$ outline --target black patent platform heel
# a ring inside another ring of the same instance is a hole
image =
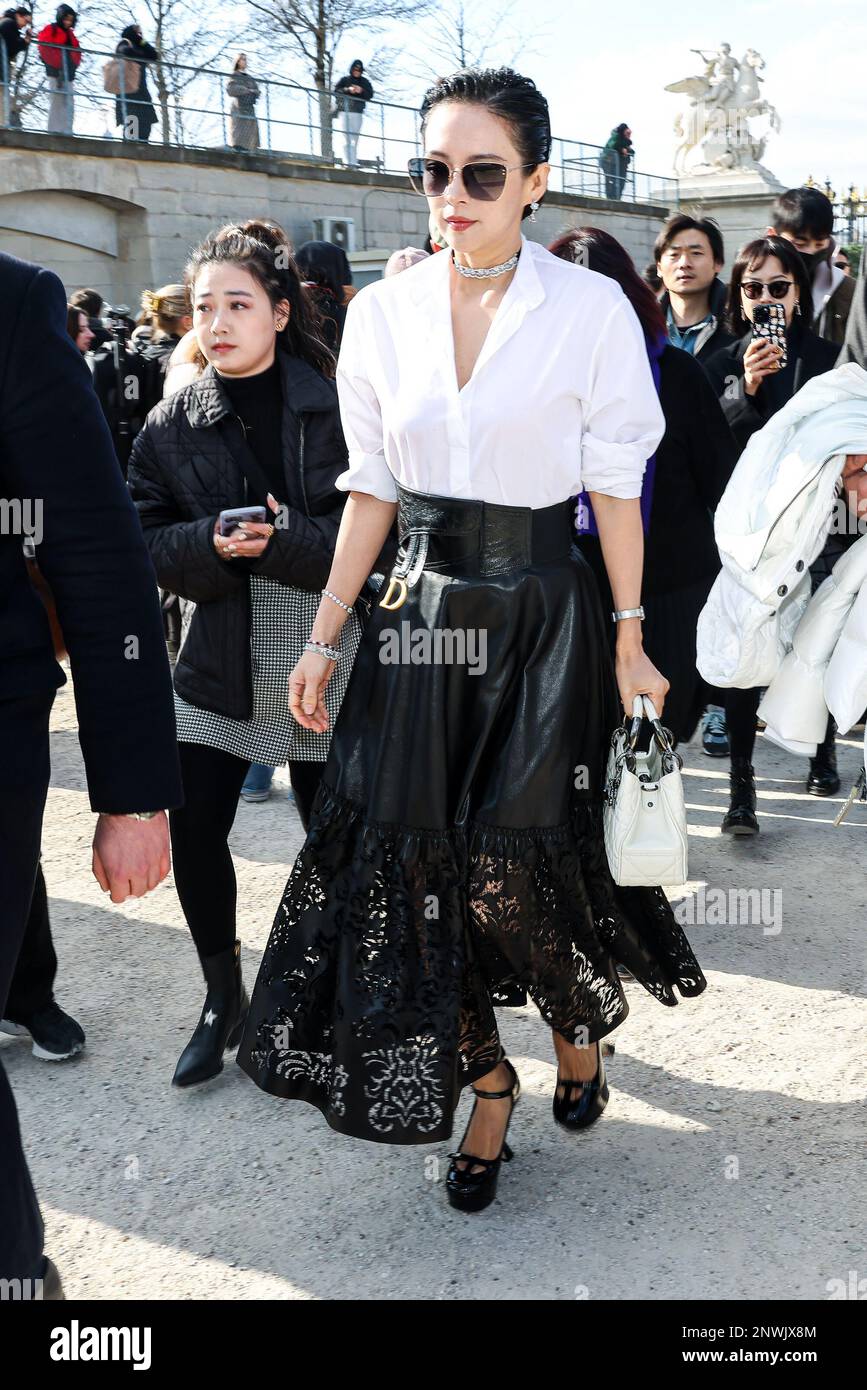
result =
[[[609,1098],[609,1090],[605,1073],[604,1056],[614,1055],[615,1043],[598,1042],[598,1063],[596,1076],[589,1080],[564,1079],[558,1073],[553,1102],[554,1119],[563,1127],[571,1130],[586,1129],[602,1115]],[[557,1087],[565,1087],[565,1094],[562,1098],[557,1096]]]
[[[446,1179],[446,1188],[448,1200],[451,1206],[464,1211],[481,1211],[495,1199],[501,1162],[509,1162],[513,1156],[513,1151],[505,1140],[514,1110],[520,1095],[520,1081],[510,1061],[504,1057],[503,1061],[513,1077],[511,1088],[495,1092],[483,1091],[472,1086],[473,1094],[482,1099],[500,1099],[511,1098],[512,1104],[504,1133],[501,1152],[496,1159],[483,1159],[463,1151],[463,1139],[460,1150],[449,1155],[451,1162]],[[472,1172],[473,1165],[482,1165],[482,1172]],[[475,1103],[464,1138],[470,1127],[475,1109]],[[468,1166],[463,1170],[456,1165],[460,1162],[466,1162]]]

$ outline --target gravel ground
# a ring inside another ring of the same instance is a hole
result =
[[[502,1036],[522,1078],[523,1094],[510,1133],[517,1157],[501,1174],[498,1201],[480,1216],[455,1214],[444,1201],[445,1149],[392,1149],[334,1135],[314,1109],[265,1097],[230,1060],[220,1078],[188,1092],[171,1089],[173,1065],[198,1016],[204,988],[170,879],[146,899],[112,908],[89,874],[92,817],[87,804],[70,684],[56,699],[43,857],[60,966],[56,996],[87,1030],[88,1048],[69,1064],[34,1060],[25,1039],[3,1039],[0,1048],[14,1087],[46,1223],[46,1242],[71,1298],[234,1299],[671,1298],[825,1299],[828,1280],[867,1276],[867,1255],[859,1194],[865,1189],[863,999],[867,984],[862,859],[867,847],[867,808],[857,806],[841,829],[831,826],[842,797],[823,802],[803,793],[804,763],[758,740],[761,836],[734,844],[717,832],[727,793],[727,763],[707,759],[696,742],[685,752],[693,893],[707,890],[696,924],[685,926],[710,983],[703,997],[667,1010],[634,984],[627,987],[631,1010],[608,1068],[612,1099],[601,1122],[575,1137],[554,1126],[550,1105],[555,1073],[550,1036],[532,1009],[502,1011]],[[237,863],[244,973],[251,984],[301,833],[281,775],[269,803],[240,806],[231,844]],[[718,911],[710,889],[766,889],[765,911]],[[856,737],[839,742],[845,791],[857,771]]]

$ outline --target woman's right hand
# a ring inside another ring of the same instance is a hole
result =
[[[216,554],[225,561],[244,558],[251,559],[258,558],[268,546],[274,531],[273,525],[266,523],[243,523],[228,536],[221,536],[219,518],[215,523],[212,540]]]
[[[744,376],[746,393],[751,396],[755,395],[765,378],[779,370],[782,347],[757,336],[751,340],[744,355]]]
[[[329,720],[324,701],[325,688],[334,671],[336,663],[317,653],[305,651],[289,676],[289,711],[301,726],[315,732],[325,732],[328,728]]]

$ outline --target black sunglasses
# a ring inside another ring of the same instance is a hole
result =
[[[742,282],[741,289],[745,296],[752,301],[762,299],[763,290],[767,289],[772,299],[781,300],[785,298],[794,281],[780,279],[769,282],[749,281]]]
[[[507,166],[498,162],[481,161],[469,163],[452,171],[444,161],[415,156],[408,161],[409,178],[414,191],[426,197],[441,197],[455,173],[460,173],[467,195],[473,199],[483,201],[496,201],[504,190],[507,175],[510,171],[535,167],[530,164]]]

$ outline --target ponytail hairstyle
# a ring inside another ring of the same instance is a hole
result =
[[[230,224],[207,237],[192,254],[185,271],[185,280],[193,295],[196,277],[203,267],[210,264],[237,264],[246,270],[264,290],[274,308],[282,301],[289,302],[290,312],[286,329],[276,334],[277,348],[299,358],[328,378],[335,376],[336,360],[322,338],[323,332],[321,316],[311,296],[304,287],[286,233],[277,223],[254,218],[241,224]]]
[[[426,92],[420,109],[422,138],[431,109],[443,102],[460,102],[483,106],[508,125],[513,141],[525,165],[524,173],[528,173],[549,160],[552,140],[548,103],[533,81],[506,67],[494,69],[467,68],[437,80]],[[528,217],[532,209],[527,204],[521,217]],[[538,201],[544,201],[544,193]]]

